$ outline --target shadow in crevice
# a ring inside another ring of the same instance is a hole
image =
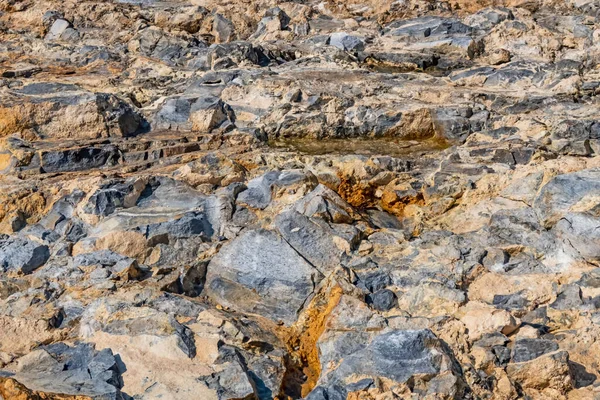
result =
[[[597,377],[593,374],[587,371],[585,367],[581,364],[569,360],[569,366],[572,376],[574,380],[575,388],[579,389],[580,388],[586,387],[592,384],[596,381]]]

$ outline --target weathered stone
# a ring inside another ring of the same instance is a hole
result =
[[[347,51],[353,52],[360,51],[364,50],[364,45],[363,41],[359,38],[351,35],[345,32],[336,32],[330,36],[329,40],[329,44],[342,50]]]
[[[296,253],[289,244],[274,232],[263,230],[246,231],[223,247],[216,257],[212,259],[208,266],[207,281],[207,289],[210,296],[223,305],[241,311],[259,314],[275,320],[281,320],[288,326],[296,320],[297,314],[314,289],[315,284],[321,279],[321,274]]]
[[[507,373],[509,377],[519,383],[525,389],[543,390],[547,388],[556,390],[560,393],[564,393],[572,388],[572,380],[568,363],[569,359],[569,354],[565,351],[557,351],[528,362],[521,363],[509,364],[507,368]]]
[[[18,369],[14,375],[9,375],[8,379],[13,380],[24,386],[19,391],[21,396],[26,396],[29,391],[46,395],[73,396],[84,397],[94,399],[118,399],[122,398],[120,390],[120,371],[115,357],[110,349],[96,351],[91,344],[81,343],[71,347],[64,343],[55,343],[34,351],[18,360]],[[8,378],[0,378],[1,381]]]
[[[25,238],[13,237],[6,235],[0,235],[0,265],[3,272],[15,272],[23,274],[29,274],[46,263],[50,255],[48,246],[39,244]]]
[[[227,112],[225,108],[228,107],[219,99],[214,99],[207,98],[203,99],[200,99],[193,104],[190,110],[190,121],[192,124],[192,131],[209,132],[218,127],[224,122],[228,120]]]
[[[295,187],[305,184],[311,189],[316,186],[316,177],[309,173],[307,174],[300,171],[291,170],[289,171],[275,171],[269,172],[257,178],[250,180],[247,185],[247,189],[239,194],[237,198],[237,202],[248,207],[258,209],[264,209],[269,206],[273,198],[273,192],[288,187]]]
[[[370,303],[373,308],[379,311],[387,311],[394,307],[396,303],[396,295],[390,290],[386,289],[382,289],[371,294],[367,296],[367,302]]]
[[[598,118],[600,35],[597,0],[415,1],[380,0],[305,2],[192,0],[188,1],[130,0],[79,2],[0,0],[0,235],[0,264],[0,398],[171,399],[191,400],[301,398],[325,400],[442,399],[593,399],[600,339],[599,209],[600,125]]]
[[[285,241],[316,268],[324,274],[331,271],[335,268],[340,265],[342,256],[344,252],[343,246],[337,244],[344,239],[337,237],[338,241],[336,244],[335,231],[321,226],[315,221],[312,221],[307,217],[294,211],[287,211],[278,215],[275,220],[275,225]]]
[[[578,207],[580,211],[584,211],[593,207],[598,204],[597,194],[600,189],[600,170],[593,169],[567,174],[557,176],[541,188],[540,192],[535,200],[534,204],[546,226],[548,227],[553,225],[569,211],[575,211],[573,207]]]
[[[569,284],[562,287],[556,299],[549,307],[556,309],[561,310],[578,309],[583,303],[581,289],[578,285],[573,284]]]
[[[212,28],[212,32],[214,36],[217,43],[222,43],[231,41],[233,37],[235,30],[231,22],[226,18],[220,14],[215,14]]]
[[[376,336],[366,347],[347,356],[336,369],[327,376],[328,382],[344,382],[353,375],[386,378],[402,384],[415,375],[427,375],[440,373],[442,369],[448,368],[448,360],[438,339],[428,330],[410,330],[408,331],[393,331]]]
[[[541,339],[521,339],[516,341],[513,348],[511,357],[512,361],[517,363],[529,361],[537,358],[545,354],[558,350],[558,345],[554,341]]]

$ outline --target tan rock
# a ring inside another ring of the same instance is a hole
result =
[[[494,390],[494,394],[496,399],[501,400],[510,400],[517,399],[519,395],[514,385],[510,380],[504,370],[500,368],[495,368],[494,374],[497,380]]]
[[[49,324],[48,320],[23,318],[6,316],[0,316],[0,336],[3,340],[0,340],[0,351],[14,353],[25,353],[41,343],[50,343],[59,339],[66,333],[60,330],[52,328]]]
[[[537,329],[529,325],[525,325],[521,327],[520,327],[516,335],[515,339],[532,338],[539,338],[540,336],[540,331]]]
[[[458,313],[463,315],[460,319],[467,327],[470,340],[475,341],[485,334],[497,332],[508,335],[515,331],[520,324],[519,320],[514,318],[508,311],[502,310],[480,302],[472,301],[466,304]]]
[[[98,239],[95,244],[95,250],[110,250],[123,255],[136,259],[140,262],[144,262],[146,256],[147,242],[146,238],[141,233],[130,231],[118,231],[116,232],[112,232]]]
[[[192,124],[192,130],[202,132],[210,132],[216,128],[224,122],[227,118],[221,107],[216,107],[214,108],[204,109],[193,112],[190,115],[190,121]]]
[[[124,384],[122,391],[134,396],[138,395],[149,399],[172,398],[187,400],[199,399],[214,400],[218,398],[215,392],[207,387],[204,383],[190,378],[190,376],[199,376],[210,375],[214,370],[199,360],[191,359],[180,350],[175,336],[160,337],[147,335],[141,335],[133,337],[125,335],[112,335],[97,331],[89,340],[96,344],[96,350],[111,348],[114,354],[119,354],[123,362],[127,367],[127,371],[122,375]]]
[[[512,363],[508,365],[506,371],[511,380],[515,381],[528,393],[529,391],[540,392],[547,390],[551,393],[555,391],[562,395],[574,387],[569,367],[569,356],[567,351],[558,351],[542,356],[530,361],[522,363]]]
[[[488,57],[488,63],[492,65],[496,65],[503,64],[511,61],[511,55],[509,51],[504,49],[500,49],[491,53]]]
[[[530,301],[537,304],[550,301],[553,297],[553,291],[552,282],[548,275],[543,274],[539,275],[532,274],[526,275],[513,276],[494,273],[486,273],[477,278],[469,287],[468,294],[470,300],[479,300],[483,302],[491,304],[495,294],[511,294],[523,291],[523,295]]]

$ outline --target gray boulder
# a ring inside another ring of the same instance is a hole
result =
[[[397,302],[396,295],[391,290],[387,289],[383,289],[367,296],[367,302],[375,309],[379,311],[385,311],[389,310],[395,306]]]
[[[133,182],[126,182],[120,183],[110,183],[102,185],[89,199],[83,208],[86,213],[101,216],[107,216],[113,213],[119,208],[125,207],[127,202],[127,198],[140,196],[139,195],[141,191],[137,191],[137,196],[134,195],[135,190]],[[129,203],[135,203],[135,198],[133,200]]]
[[[97,352],[92,345],[87,343],[79,343],[72,347],[64,343],[60,342],[36,350],[19,359],[17,372],[10,377],[29,389],[37,392],[50,394],[52,398],[64,395],[69,397],[88,398],[96,400],[117,400],[123,398],[120,389],[120,373],[115,356],[109,348]]]
[[[206,287],[209,295],[218,303],[239,311],[259,314],[274,320],[280,320],[289,325],[296,321],[298,311],[312,293],[317,282],[322,279],[322,275],[308,263],[284,240],[275,232],[260,229],[243,232],[240,236],[223,247],[208,265],[207,280]]]
[[[534,207],[540,216],[544,225],[550,227],[571,210],[571,208],[587,197],[593,196],[600,192],[600,169],[595,168],[567,174],[556,176],[541,189],[534,202]]]
[[[351,52],[364,50],[364,43],[362,39],[356,36],[352,36],[345,32],[335,32],[330,36],[329,40],[329,44],[342,50]]]
[[[512,362],[524,362],[532,360],[541,356],[544,354],[558,350],[558,344],[551,340],[527,338],[528,339],[521,339],[516,341],[512,351],[512,355],[511,356]]]
[[[439,339],[428,329],[421,330],[397,330],[378,335],[364,348],[345,357],[337,369],[330,373],[327,379],[330,383],[343,382],[354,376],[374,377],[386,378],[396,382],[403,383],[409,380],[412,376],[438,374],[448,367],[448,357]]]
[[[583,305],[583,301],[581,288],[575,284],[568,284],[561,287],[556,299],[550,306],[551,308],[559,310],[564,310],[577,309]]]
[[[351,216],[354,212],[351,206],[345,201],[335,192],[326,186],[319,184],[314,190],[296,202],[293,208],[296,211],[308,217],[319,217],[329,222],[338,223],[349,223],[353,222],[353,217]]]
[[[275,220],[275,225],[282,236],[292,247],[321,272],[325,274],[340,265],[341,258],[344,252],[341,248],[337,246],[334,240],[334,231],[325,223],[321,224],[295,211],[285,211],[277,216]]]
[[[46,263],[50,256],[49,248],[45,245],[39,244],[28,239],[17,237],[11,237],[7,235],[0,235],[0,272],[15,272],[25,274],[29,274]]]
[[[600,218],[594,216],[587,213],[569,213],[562,217],[557,223],[552,230],[556,235],[559,240],[561,240],[573,248],[575,257],[581,257],[590,262],[596,262],[600,260],[600,223]]]
[[[64,19],[60,18],[54,20],[44,40],[50,41],[59,40],[67,40],[65,41],[73,40],[77,40],[79,37],[79,32],[72,27],[71,23]]]

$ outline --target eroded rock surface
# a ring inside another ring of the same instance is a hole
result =
[[[600,117],[600,3],[595,0],[450,0],[359,0],[295,1],[155,0],[67,1],[0,0],[0,400],[81,399],[323,400],[446,399],[600,399]]]

